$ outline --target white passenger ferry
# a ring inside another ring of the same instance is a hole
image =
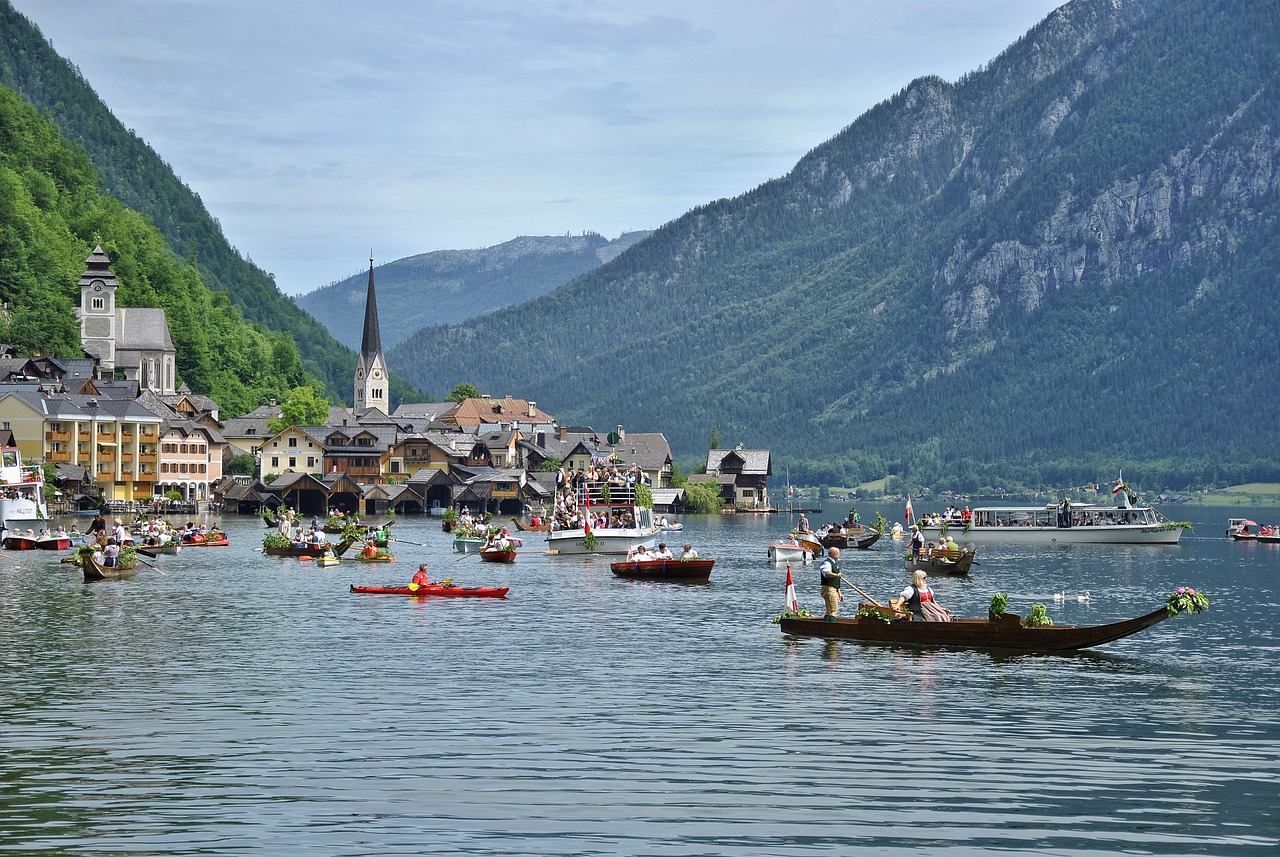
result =
[[[0,529],[9,529],[21,524],[26,525],[46,521],[48,516],[44,496],[44,472],[40,465],[23,465],[20,451],[15,447],[2,447],[0,451]]]
[[[578,510],[595,515],[607,513],[610,525],[603,527],[591,526],[589,540],[587,530],[582,527],[559,529],[556,521],[547,535],[547,547],[559,554],[624,554],[641,545],[650,548],[656,547],[660,530],[654,520],[652,507],[638,504],[635,486],[629,483],[587,482],[574,493]]]
[[[971,522],[953,521],[947,525],[948,534],[959,542],[970,544],[1004,543],[1023,544],[1178,544],[1183,530],[1181,525],[1169,521],[1148,505],[1133,505],[1129,491],[1121,491],[1119,504],[1112,506],[1071,502],[1069,516],[1061,516],[1059,504],[1029,507],[1002,506],[973,508]],[[941,526],[921,526],[925,538],[936,540],[941,533]]]

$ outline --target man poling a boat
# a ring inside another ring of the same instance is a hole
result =
[[[840,548],[829,548],[826,555],[819,567],[820,581],[820,591],[826,606],[824,621],[834,621],[838,614],[840,604],[845,599],[840,589],[842,578],[838,562],[840,555]]]

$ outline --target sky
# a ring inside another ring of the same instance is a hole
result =
[[[488,247],[521,235],[604,234],[655,228],[704,203],[738,195],[788,172],[802,156],[918,77],[933,74],[951,81],[987,63],[1060,4],[1060,0],[396,0],[11,0],[83,75],[120,121],[146,141],[201,198],[234,247],[274,276],[286,295],[308,292],[366,269],[371,251],[378,264],[433,250]]]

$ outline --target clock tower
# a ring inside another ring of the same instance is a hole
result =
[[[103,376],[110,379],[114,374],[116,358],[115,350],[119,333],[116,300],[117,281],[110,269],[110,261],[99,243],[86,261],[86,270],[81,276],[78,283],[81,293],[81,303],[78,314],[80,319],[82,348],[87,352],[99,358]]]
[[[375,407],[384,413],[389,413],[388,382],[386,363],[381,346],[374,282],[373,259],[371,255],[362,343],[354,378],[354,411],[358,414]]]

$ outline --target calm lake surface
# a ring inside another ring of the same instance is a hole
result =
[[[0,564],[0,852],[28,854],[461,854],[636,855],[897,853],[1174,854],[1275,854],[1280,843],[1279,548],[1224,539],[1226,517],[1242,514],[1276,524],[1280,510],[1171,507],[1164,514],[1196,525],[1178,547],[982,547],[971,579],[934,580],[940,602],[962,615],[983,615],[994,591],[1007,592],[1014,613],[1044,602],[1057,623],[1092,624],[1149,612],[1182,583],[1208,590],[1213,607],[1087,654],[1063,656],[906,649],[784,637],[770,620],[782,610],[785,570],[766,564],[765,547],[790,527],[787,515],[687,518],[684,539],[718,560],[709,586],[640,583],[613,578],[605,558],[549,556],[536,533],[511,567],[458,558],[436,519],[401,519],[394,527],[398,565],[343,564],[328,570],[255,552],[266,529],[253,517],[222,519],[233,545],[161,557],[129,581],[90,584],[51,554],[5,552]],[[405,583],[423,558],[436,578],[513,587],[506,601],[352,595],[350,583]],[[870,595],[884,600],[906,585],[899,545],[885,539],[868,552],[846,551],[845,573]],[[793,567],[802,606],[820,612],[815,566]],[[842,518],[848,504],[810,520]]]

